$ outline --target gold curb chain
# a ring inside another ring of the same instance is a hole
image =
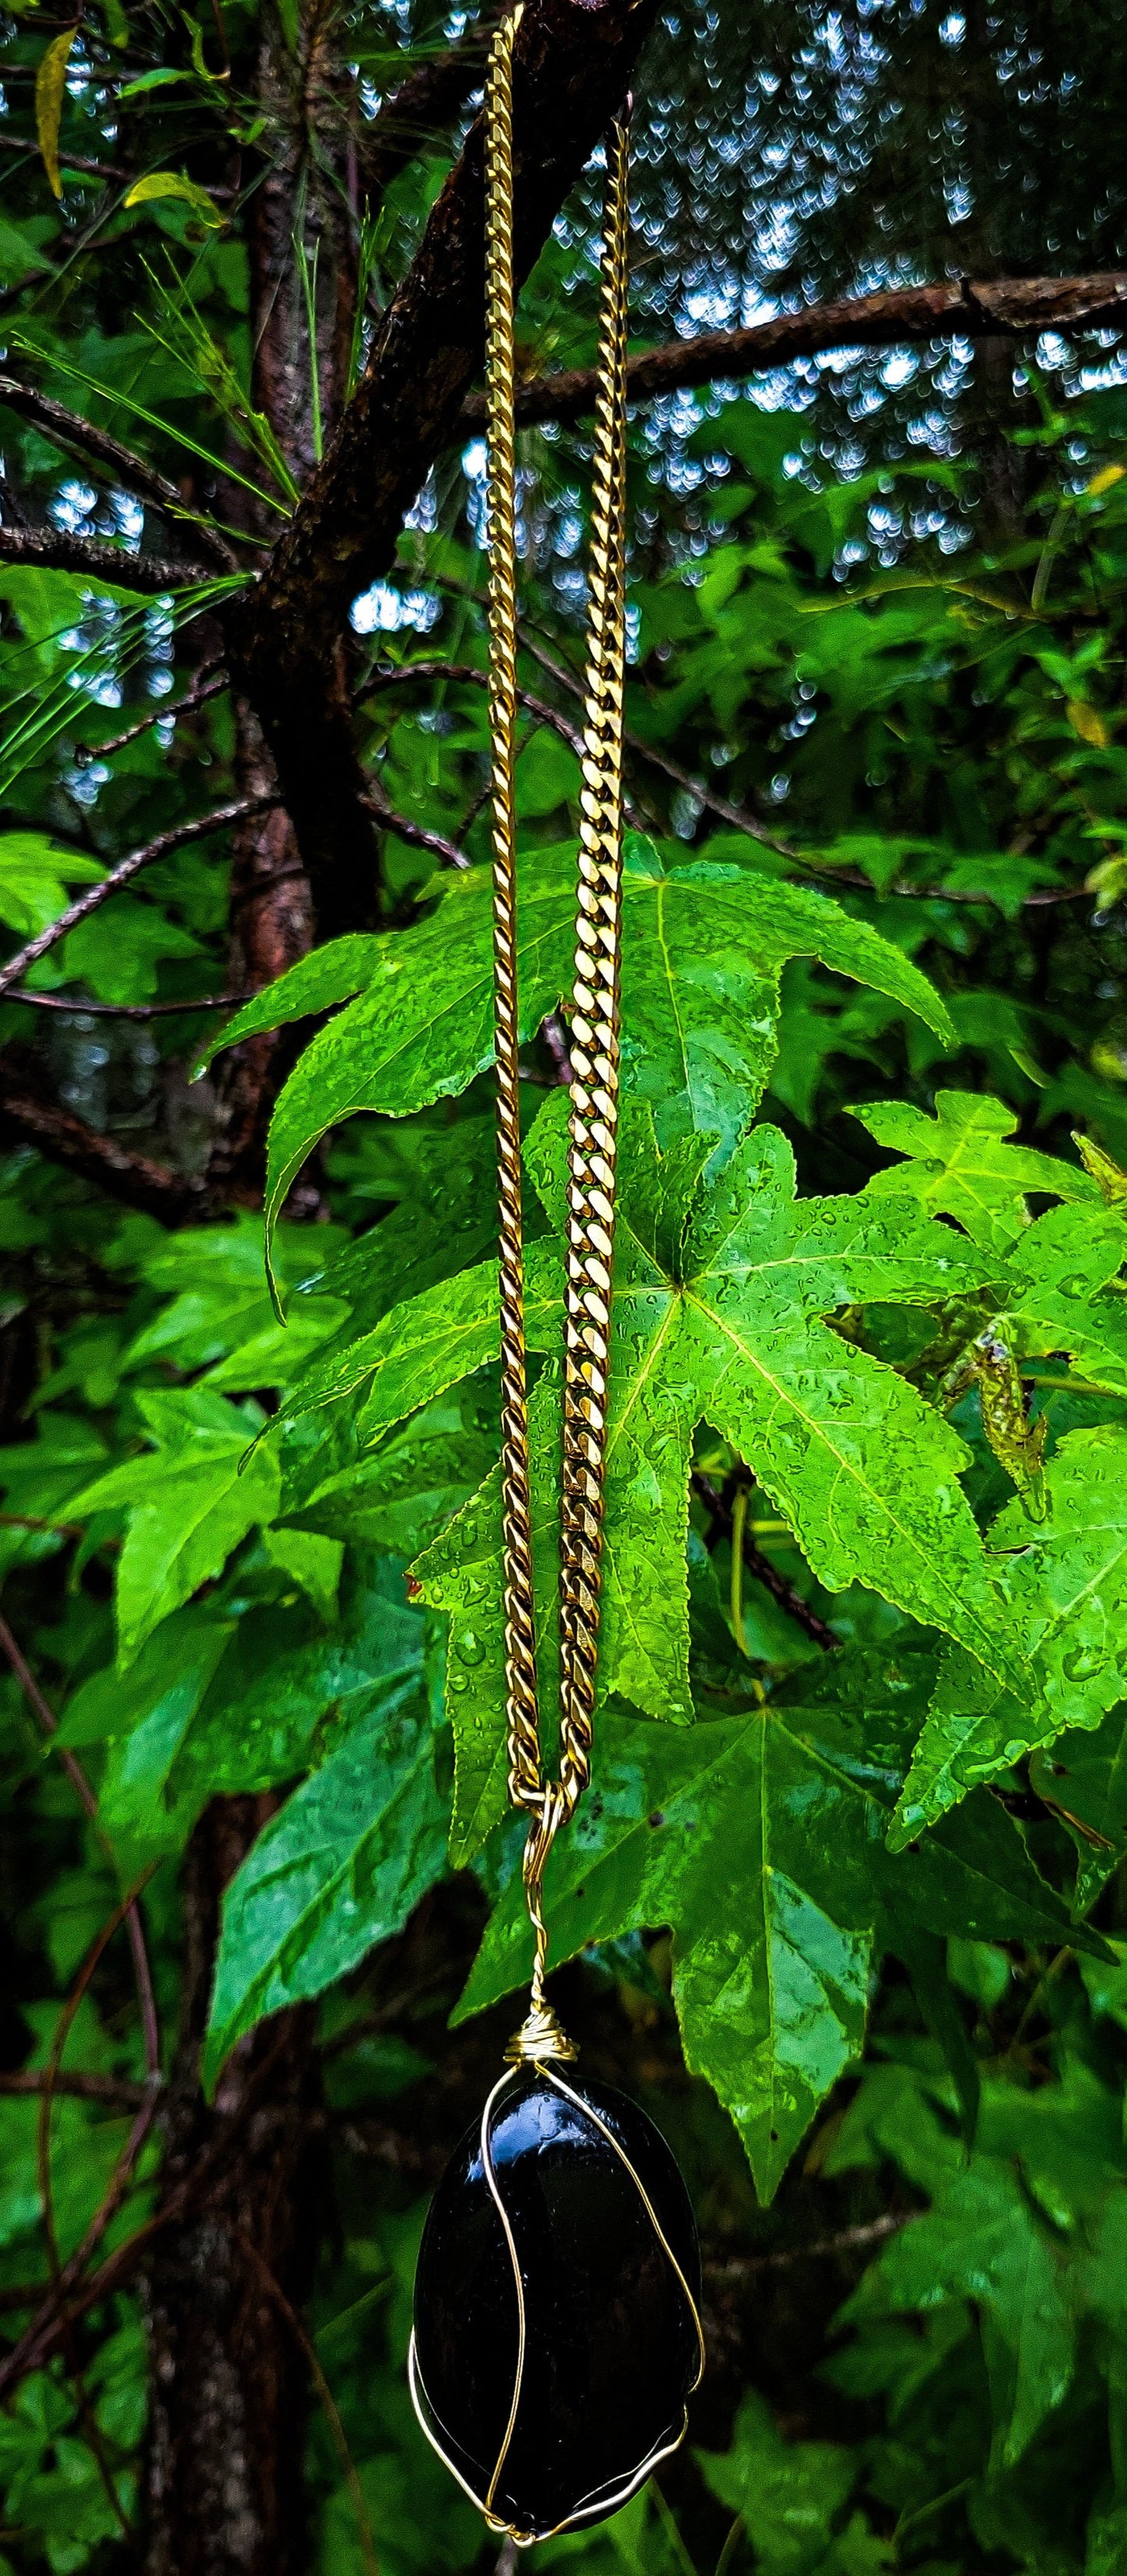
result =
[[[581,771],[576,947],[572,1004],[560,1555],[560,1767],[555,1781],[543,1774],[537,1686],[524,1315],[517,967],[517,870],[513,769],[516,704],[516,485],[514,447],[512,60],[520,9],[498,29],[491,48],[485,96],[489,594],[489,706],[492,754],[494,973],[496,1035],[507,1737],[510,1799],[530,1815],[523,1879],[536,1941],[530,2015],[510,2048],[514,2058],[574,2055],[542,1993],[547,1941],[542,1908],[542,1877],[554,1835],[571,1814],[589,1779],[598,1641],[619,1077],[618,1027],[621,890],[629,128],[617,119],[607,137],[591,525],[585,719]]]

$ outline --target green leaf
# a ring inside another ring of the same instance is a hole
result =
[[[952,1034],[945,1009],[916,967],[871,929],[816,893],[756,878],[743,869],[699,863],[664,873],[653,846],[633,836],[624,886],[622,991],[624,1076],[627,1086],[654,1103],[661,1143],[695,1130],[732,1143],[761,1098],[773,1058],[782,965],[792,955],[813,954],[921,1014],[946,1039]],[[271,1130],[266,1212],[269,1227],[310,1151],[327,1128],[363,1110],[398,1116],[461,1090],[492,1060],[491,888],[483,873],[472,871],[452,885],[428,920],[386,942],[367,990],[310,1044],[279,1098]],[[522,1036],[529,1037],[571,987],[575,862],[571,848],[538,852],[525,865],[520,896],[519,985]]]
[[[49,833],[19,831],[0,834],[0,918],[21,936],[34,936],[65,910],[68,886],[98,881],[106,872],[100,862],[62,848]]]
[[[389,1691],[266,1827],[226,1892],[203,2079],[210,2090],[234,2042],[266,2015],[315,1995],[359,1963],[371,1946],[397,1932],[445,1864],[446,1810],[435,1783],[432,1730],[424,1698],[414,1684]]]
[[[1127,1690],[1127,1428],[1109,1426],[1069,1433],[1045,1467],[1048,1518],[1033,1524],[1016,1500],[1002,1511],[991,1530],[991,1554],[1018,1633],[1026,1640],[1034,1682],[1032,1694],[998,1687],[958,1647],[944,1660],[932,1709],[917,1748],[896,1821],[893,1843],[902,1846],[977,1784],[988,1780],[1067,1728],[1095,1728]]]
[[[326,1626],[330,1626],[335,1619],[344,1552],[342,1543],[335,1538],[292,1528],[273,1528],[263,1532],[263,1545],[268,1559],[285,1573],[308,1595]]]
[[[116,1607],[120,1664],[127,1667],[161,1620],[186,1601],[202,1583],[221,1574],[226,1558],[254,1526],[272,1520],[278,1502],[278,1469],[273,1455],[257,1447],[247,1459],[254,1426],[234,1405],[204,1389],[141,1392],[136,1400],[155,1449],[123,1461],[84,1489],[70,1507],[77,1520],[107,1509],[125,1509],[129,1519],[117,1575]]]
[[[490,1471],[499,1444],[498,1409],[494,1390],[478,1375],[424,1407],[403,1430],[393,1429],[356,1461],[314,1484],[299,1508],[288,1511],[282,1491],[286,1525],[390,1551],[406,1559],[417,1554],[473,1496]]]
[[[856,2451],[829,2442],[788,2442],[779,2434],[765,2400],[754,2390],[743,2397],[733,2428],[731,2447],[725,2454],[697,2450],[694,2455],[706,2482],[728,2511],[739,2516],[755,2551],[755,2567],[765,2576],[822,2576],[833,2535],[858,2479],[860,2463]]]
[[[108,1727],[109,1755],[99,1797],[100,1821],[115,1844],[122,1875],[133,1877],[155,1853],[179,1846],[180,1835],[168,1822],[164,1796],[169,1774],[235,1628],[234,1624],[193,1610],[175,1613],[149,1640],[127,1675],[100,1675],[102,1708],[111,1716],[114,1694],[120,1704],[116,1722]],[[68,1725],[91,1725],[95,1712],[88,1702],[68,1710]]]
[[[66,1541],[53,1525],[73,1526],[70,1501],[106,1461],[106,1446],[92,1423],[77,1416],[49,1413],[40,1420],[37,1437],[0,1449],[0,1485],[6,1509],[13,1514],[25,1514],[48,1525],[45,1529],[0,1528],[0,1571],[57,1554]]]
[[[124,206],[130,208],[158,201],[176,200],[187,203],[209,228],[219,229],[225,225],[227,219],[204,188],[182,174],[164,171],[148,173],[134,183],[123,200]]]
[[[191,76],[188,72],[168,67],[157,67],[138,76],[122,86],[117,93],[118,104],[137,95],[143,95],[161,87],[189,82]]]
[[[192,1068],[191,1080],[200,1079],[216,1053],[264,1030],[269,1031],[346,1001],[369,983],[385,944],[374,935],[355,933],[327,943],[299,961],[248,1002],[211,1039]]]
[[[62,187],[59,164],[59,131],[65,92],[67,67],[77,31],[77,21],[49,43],[37,67],[35,86],[36,125],[40,151],[51,188],[56,199],[62,200]]]
[[[372,1327],[391,1307],[490,1254],[496,1247],[497,1205],[495,1122],[491,1117],[475,1117],[435,1129],[407,1122],[381,1127],[377,1140],[369,1129],[364,1166],[364,1196],[400,1202],[334,1260],[303,1283],[303,1295],[329,1291],[350,1301],[356,1332]],[[535,1208],[526,1211],[526,1227],[531,1237]]]
[[[308,1371],[286,1398],[275,1419],[281,1425],[346,1398],[371,1379],[373,1383],[358,1428],[367,1442],[498,1355],[498,1265],[490,1261],[442,1280],[404,1304],[394,1306],[371,1331]],[[549,1329],[561,1311],[562,1278],[558,1253],[543,1244],[530,1245],[526,1276],[526,1325],[534,1337]]]
[[[1127,1394],[1127,1305],[1117,1282],[1127,1255],[1127,1226],[1119,1209],[1088,1205],[1056,1207],[1037,1220],[1014,1246],[1008,1267],[1009,1284],[1005,1308],[994,1327],[1011,1343],[1020,1363],[1050,1354],[1067,1353],[1081,1378],[1112,1393]]]
[[[315,1765],[390,1692],[422,1685],[424,1632],[422,1617],[405,1602],[401,1563],[384,1562],[370,1579],[358,1580],[345,1569],[338,1617],[327,1630],[304,1602],[244,1608],[236,1634],[178,1754],[169,1779],[168,1800],[185,1832],[211,1795],[284,1786]]]
[[[69,1699],[58,1732],[58,1743],[73,1748],[129,1736],[152,1729],[176,1749],[201,1700],[226,1645],[235,1633],[235,1625],[205,1610],[193,1609],[175,1612],[149,1640],[125,1676],[112,1665],[86,1679]]]
[[[1013,1820],[978,1800],[911,1851],[893,1859],[883,1838],[934,1669],[933,1656],[906,1641],[892,1652],[853,1651],[801,1669],[762,1709],[673,1731],[604,1711],[596,1731],[592,1788],[549,1860],[545,1889],[552,1966],[635,1927],[672,1927],[675,1994],[688,2063],[711,2082],[740,2129],[761,2195],[769,2197],[824,2095],[862,2048],[875,1927],[880,1909],[904,1912],[926,1930],[985,1938],[1075,1939],[1065,1907],[1036,1872]],[[531,1942],[519,1871],[495,1911],[454,2019],[461,2020],[519,1986],[531,1965]]]
[[[991,1096],[941,1090],[936,1096],[934,1118],[903,1102],[880,1102],[850,1109],[881,1145],[911,1159],[875,1175],[866,1186],[871,1196],[912,1194],[930,1213],[954,1216],[983,1249],[1004,1254],[1011,1249],[1030,1220],[1025,1194],[1031,1191],[1098,1205],[1099,1189],[1088,1173],[1030,1148],[1007,1143],[1018,1123],[1014,1111]]]
[[[729,1439],[785,1516],[818,1578],[834,1591],[859,1581],[917,1617],[972,1642],[982,1660],[1011,1678],[1021,1660],[958,1480],[968,1457],[958,1436],[900,1377],[827,1330],[822,1314],[865,1297],[923,1302],[964,1285],[976,1267],[956,1237],[903,1201],[874,1208],[866,1196],[795,1202],[791,1150],[775,1129],[757,1128],[716,1178],[693,1189],[709,1140],[689,1140],[658,1156],[645,1117],[636,1113],[624,1129],[607,1442],[600,1697],[617,1692],[656,1718],[690,1717],[685,1539],[692,1432],[702,1417]],[[499,1603],[480,1556],[498,1548],[495,1490],[487,1487],[462,1518],[475,1526],[463,1560],[459,1526],[418,1569],[426,1597],[472,1633],[483,1673],[453,1709],[460,1773],[475,1784],[469,1806],[459,1786],[458,1836],[473,1813],[483,1831],[500,1783]],[[459,1281],[388,1316],[364,1423],[385,1424],[451,1381],[461,1335],[475,1367],[498,1347],[491,1275],[480,1271],[477,1298]],[[539,1120],[529,1151],[543,1194],[558,1207],[566,1099]],[[539,1307],[540,1261],[530,1273],[529,1346],[553,1349],[559,1331],[554,1310]],[[537,1496],[536,1517],[552,1527],[551,1491]],[[376,1334],[357,1346],[353,1365],[372,1362]]]
[[[999,2469],[1021,2460],[1046,2418],[1067,2394],[1075,2365],[1077,2331],[1064,2288],[1062,2250],[1017,2175],[992,2157],[946,2177],[932,2207],[885,2246],[843,2314],[852,2323],[869,2315],[932,2307],[945,2298],[973,2301],[980,2311],[995,2427],[993,2465]]]
[[[170,958],[195,958],[205,954],[201,941],[154,906],[125,894],[117,897],[79,924],[56,949],[33,965],[27,980],[32,989],[53,989],[75,980],[85,981],[96,998],[124,1005],[150,999],[157,992],[159,964]]]
[[[1029,1774],[1033,1790],[1064,1823],[1078,1851],[1074,1910],[1079,1917],[1087,1913],[1127,1852],[1127,1710],[1120,1704],[1091,1732],[1068,1730],[1056,1738],[1050,1748],[1033,1752]]]

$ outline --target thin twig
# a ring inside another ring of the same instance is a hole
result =
[[[78,2285],[86,2254],[85,2242],[63,2268],[62,2284],[71,2302],[64,2312],[36,2318],[0,2363],[0,2398],[64,2347],[67,2335],[74,2324],[130,2282],[154,2240],[171,2226],[178,2224],[212,2187],[237,2145],[242,2130],[256,2113],[275,2076],[277,2062],[287,2043],[284,2032],[266,2053],[248,2083],[237,2110],[196,2161],[182,2183],[169,2194],[159,2209],[108,2255],[94,2274]]]
[[[108,184],[128,185],[136,173],[72,153],[60,144],[58,155],[60,167],[104,180]],[[38,145],[33,138],[0,134],[0,149],[10,152],[21,153],[32,163],[39,159]],[[4,77],[5,86],[10,85],[12,70],[6,66]]]
[[[370,2576],[380,2576],[379,2564],[364,2494],[336,2403],[311,2339],[300,2318],[258,2250],[240,2226],[228,2219],[229,2232],[259,2277],[261,2283],[291,2331],[305,2359],[320,2399],[353,2503],[363,2557]]]
[[[399,666],[377,665],[358,686],[355,695],[359,704],[367,697],[414,680],[441,678],[488,688],[488,673],[470,664],[445,662],[439,656],[415,659]],[[517,687],[517,702],[566,743],[578,760],[583,758],[583,739],[581,731],[559,710],[533,692]],[[652,819],[639,814],[627,796],[624,800],[624,810],[629,821],[638,826]]]
[[[35,2096],[49,2089],[53,2096],[73,2098],[100,2103],[119,2110],[137,2110],[152,2098],[153,2086],[93,2072],[70,2071],[59,2068],[51,2075],[48,2069],[26,2069],[0,2073],[0,2097]]]
[[[125,1917],[132,1955],[141,2019],[147,2069],[151,2080],[160,2078],[160,2046],[158,2018],[143,1925],[138,1904],[132,1900]],[[58,1719],[37,1682],[8,1623],[0,1613],[0,1646],[43,1732],[52,1738],[58,1731]],[[97,1801],[83,1768],[69,1748],[55,1748],[85,1812],[94,1825],[111,1865],[117,1868],[111,1845],[97,1825]]]
[[[192,710],[229,689],[231,683],[226,673],[222,671],[201,686],[193,685],[192,689],[179,700],[158,703],[135,723],[111,740],[91,745],[76,746],[76,758],[86,765],[113,755],[160,722]],[[205,664],[197,675],[197,681],[210,666]]]
[[[62,2268],[54,2215],[51,2160],[51,2115],[58,2071],[69,2033],[94,1973],[108,1945],[135,1904],[141,1887],[157,1865],[154,1861],[131,1891],[120,1901],[90,1947],[55,2027],[41,2091],[37,2130],[37,2171],[52,2288],[44,2304],[44,2315],[60,2305]],[[98,2208],[86,2231],[77,2259],[83,2264],[121,2204],[140,2149],[156,2114],[155,2092],[139,2111]],[[114,2517],[127,2541],[132,2532],[110,2471],[80,2363],[68,2329],[67,2362],[77,2395],[83,2427]]]
[[[0,996],[4,995],[35,962],[69,932],[147,866],[185,844],[232,825],[256,813],[278,807],[282,799],[275,793],[236,800],[207,814],[168,829],[118,862],[103,879],[90,887],[0,969]]]
[[[810,864],[802,854],[743,811],[732,806],[629,728],[624,726],[622,741],[634,754],[662,772],[696,802],[759,843],[801,867]],[[580,704],[585,703],[585,689],[581,677],[567,663],[556,658],[523,619],[520,629],[520,644],[559,685]],[[439,586],[472,602],[486,614],[488,604],[472,586],[439,574]]]
[[[91,423],[21,379],[0,373],[0,404],[31,421],[45,433],[104,464],[158,507],[192,523],[200,545],[227,571],[239,569],[237,559],[226,539],[185,509],[181,491],[146,460],[107,431]]]
[[[825,1651],[837,1648],[841,1641],[830,1627],[803,1597],[797,1586],[781,1575],[745,1529],[743,1540],[743,1563],[782,1608]],[[720,1536],[732,1538],[734,1525],[735,1484],[743,1480],[729,1479],[734,1488],[729,1499],[727,1483],[722,1493],[703,1472],[693,1472],[692,1485],[711,1516],[711,1525],[704,1542],[710,1549]]]
[[[789,2269],[796,2263],[809,2259],[824,2259],[880,2243],[911,2225],[926,2213],[919,2211],[887,2212],[872,2221],[846,2228],[831,2236],[806,2244],[756,2256],[732,2258],[725,2262],[706,2262],[703,2267],[705,2279],[719,2284],[730,2282],[734,2284],[767,2271]]]
[[[37,993],[26,990],[4,991],[1,997],[7,1002],[77,1016],[99,1016],[143,1022],[159,1017],[227,1009],[242,1006],[256,996],[250,991],[186,1000],[136,1004],[114,1004],[79,998]]]
[[[112,541],[47,527],[27,528],[0,525],[0,562],[73,572],[140,594],[161,595],[214,581],[214,573],[205,567],[155,555],[134,555]]]
[[[439,858],[442,863],[460,870],[467,870],[471,863],[465,852],[443,835],[419,824],[395,811],[384,799],[380,790],[374,789],[359,800],[384,830],[392,831],[409,845],[420,848]]]

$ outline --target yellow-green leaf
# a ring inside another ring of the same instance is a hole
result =
[[[77,30],[76,24],[51,41],[40,61],[36,75],[35,100],[37,131],[40,151],[51,188],[56,198],[61,200],[62,190],[59,163],[59,134],[67,65]]]
[[[169,172],[151,172],[135,183],[123,201],[127,208],[157,200],[175,199],[187,203],[212,228],[221,228],[225,219],[206,190],[181,174]]]
[[[1078,737],[1093,747],[1100,748],[1106,747],[1110,738],[1106,724],[1097,710],[1084,700],[1072,700],[1067,703],[1066,712],[1070,725]]]

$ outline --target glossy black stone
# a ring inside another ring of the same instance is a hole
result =
[[[629,2170],[589,2113],[566,2098],[545,2073],[528,2066],[517,2071],[494,2103],[488,2132],[495,2177],[519,2260],[527,2327],[518,2413],[490,2511],[498,2522],[540,2536],[565,2523],[592,2523],[616,2508],[649,2458],[681,2437],[685,2401],[699,2373],[699,2342],[692,2309]],[[506,2431],[517,2376],[519,2312],[512,2254],[484,2170],[479,2123],[464,2137],[435,2193],[422,2240],[415,2287],[415,2357],[419,2399],[433,2439],[479,2502],[484,2504]],[[699,2305],[699,2249],[687,2191],[669,2146],[637,2104],[565,2066],[559,2070],[570,2091],[597,2112],[640,2180],[689,2288]]]

